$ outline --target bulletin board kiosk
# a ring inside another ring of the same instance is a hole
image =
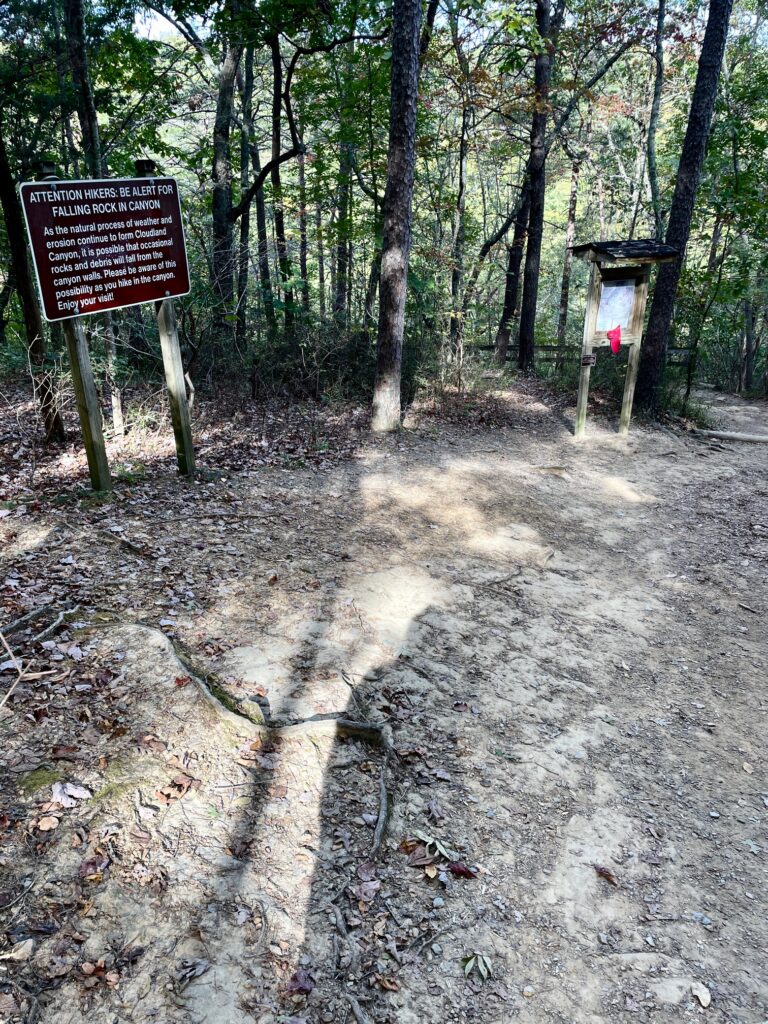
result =
[[[596,361],[595,348],[608,347],[617,355],[622,345],[629,346],[627,369],[619,429],[620,436],[628,433],[638,369],[650,272],[654,264],[675,261],[679,252],[672,246],[652,240],[594,242],[572,247],[573,255],[591,262],[582,349],[575,431],[575,437],[582,437],[585,430],[590,372]]]

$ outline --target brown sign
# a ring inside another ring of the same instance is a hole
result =
[[[21,184],[20,192],[46,320],[54,321],[187,294],[191,288],[176,180],[168,178],[140,178],[73,181],[49,181]]]

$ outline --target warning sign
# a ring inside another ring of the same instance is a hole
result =
[[[139,178],[72,181],[47,181],[21,184],[20,192],[46,320],[53,321],[187,294],[191,288],[176,180],[169,178]]]

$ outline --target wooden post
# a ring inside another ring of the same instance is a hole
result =
[[[188,404],[174,308],[172,300],[162,300],[155,303],[161,347],[176,447],[179,472],[184,475],[193,476],[195,469],[195,461]]]
[[[193,476],[195,469],[195,462],[188,403],[173,300],[166,299],[155,302],[161,349],[174,433],[179,471],[182,475]],[[134,161],[136,177],[151,178],[155,176],[156,166],[153,160],[144,159]]]
[[[640,357],[641,343],[637,342],[630,346],[621,413],[619,429],[619,435],[627,436],[630,423],[635,387],[637,379]]]
[[[86,340],[80,317],[72,317],[62,321],[71,366],[74,389],[83,439],[85,446],[92,488],[97,491],[109,491],[112,487],[112,483],[103,435],[101,411],[97,394]]]
[[[577,406],[575,429],[574,433],[576,438],[582,438],[585,432],[590,374],[591,370],[592,340],[597,316],[600,280],[597,265],[593,261],[591,268],[585,317]]]

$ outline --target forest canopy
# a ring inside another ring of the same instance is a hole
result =
[[[475,367],[495,362],[574,384],[588,268],[571,256],[574,243],[610,239],[664,239],[685,221],[684,256],[667,284],[669,316],[651,308],[645,392],[650,408],[676,401],[696,379],[751,394],[766,391],[766,105],[768,101],[768,36],[760,3],[624,2],[429,2],[259,2],[255,0],[120,2],[6,0],[0,4],[0,192],[0,365],[10,370],[31,365],[37,376],[61,362],[61,331],[40,318],[18,218],[16,186],[47,171],[63,179],[133,177],[135,159],[148,159],[179,182],[192,278],[191,292],[177,302],[184,369],[199,382],[246,378],[253,392],[369,398],[388,373],[387,360],[402,358],[402,389],[394,401],[405,405],[424,384],[461,388]],[[113,390],[159,371],[159,349],[149,307],[136,306],[87,321],[92,355],[106,362]],[[710,60],[701,58],[706,29],[725,49],[710,74],[712,116],[697,116],[695,99]],[[703,160],[692,181],[692,209],[671,217],[692,145]],[[387,277],[391,247],[411,258],[396,287]],[[415,131],[406,130],[413,107]]]

